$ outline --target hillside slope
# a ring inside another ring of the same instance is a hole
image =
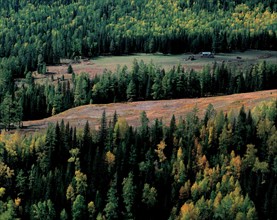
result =
[[[268,90],[266,91],[262,91],[249,93],[237,94],[225,96],[202,98],[155,101],[149,101],[126,103],[98,104],[87,105],[73,108],[54,116],[42,120],[30,121],[24,121],[23,125],[26,131],[30,130],[31,131],[42,129],[47,127],[48,123],[54,123],[63,119],[65,122],[69,122],[73,126],[81,127],[88,121],[91,127],[97,129],[103,112],[105,109],[108,120],[112,118],[115,110],[120,117],[125,117],[129,125],[138,126],[139,124],[140,112],[145,111],[151,123],[155,118],[164,119],[162,120],[168,124],[173,114],[179,119],[179,117],[184,116],[196,106],[199,108],[199,116],[203,116],[206,110],[207,106],[211,103],[217,111],[223,110],[225,113],[231,110],[236,111],[244,105],[246,109],[251,109],[263,101],[276,100],[277,98],[277,90]]]

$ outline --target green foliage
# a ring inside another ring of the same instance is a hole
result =
[[[79,75],[76,78],[75,86],[74,91],[74,105],[77,106],[83,105],[88,103],[90,98],[89,95],[90,86],[90,82],[88,74],[85,74],[83,73]]]
[[[85,215],[86,208],[85,201],[84,197],[81,195],[77,195],[76,198],[73,203],[72,208],[72,219],[74,220],[83,219]]]
[[[255,150],[255,146],[251,144],[247,145],[247,147],[246,154],[244,155],[243,162],[243,169],[245,169],[253,167],[254,163],[255,163],[257,150],[256,148]]]
[[[158,70],[153,81],[154,81],[153,85],[152,86],[152,94],[151,94],[154,100],[155,99],[161,99],[163,97],[162,94],[162,76],[159,70]]]
[[[61,112],[63,109],[64,104],[62,98],[63,95],[62,92],[61,84],[60,83],[56,86],[55,90],[55,94],[54,98],[53,103],[52,115],[54,115]]]
[[[247,92],[263,89],[273,89],[277,87],[273,82],[276,76],[277,64],[262,63],[263,68],[259,68],[261,64],[256,64],[252,66],[246,66],[243,72],[238,70],[230,64],[228,66],[224,63],[220,65],[216,64],[212,67],[207,67],[201,72],[197,72],[193,70],[184,70],[179,66],[166,71],[157,66],[152,63],[146,64],[142,61],[139,62],[135,61],[131,70],[126,67],[118,68],[115,72],[105,71],[100,76],[96,76],[90,80],[89,74],[83,73],[76,75],[72,72],[72,82],[58,78],[57,82],[42,84],[35,84],[32,75],[26,69],[26,81],[21,83],[14,83],[15,78],[10,69],[10,62],[3,61],[3,68],[0,64],[0,103],[1,107],[0,118],[0,123],[4,125],[8,130],[11,125],[21,126],[20,120],[39,119],[54,115],[73,107],[93,103],[107,103],[140,100],[152,100],[200,97],[222,94],[231,94],[239,92]],[[277,118],[276,112],[272,107],[269,113],[266,106],[260,109],[256,109],[257,113],[265,114],[273,121]],[[244,145],[245,140],[240,140],[246,131],[247,127],[241,127],[241,131],[236,134],[238,144],[237,149]],[[216,120],[216,132],[219,133],[223,127],[224,114],[218,116],[218,120]],[[241,86],[238,78],[245,82],[244,91],[238,91],[238,87]],[[256,83],[263,80],[265,86],[261,87]],[[258,78],[254,80],[253,72],[256,72]],[[208,89],[203,88],[204,84],[212,87]],[[207,123],[208,115],[206,115],[205,124]]]
[[[16,215],[15,210],[15,205],[13,201],[11,200],[10,200],[6,203],[2,203],[4,202],[0,201],[1,208],[0,209],[0,219],[7,220],[12,220],[14,219]]]
[[[142,196],[142,202],[146,204],[149,208],[154,206],[156,204],[157,200],[157,190],[153,187],[149,187],[151,186],[147,183],[145,183],[144,186]]]
[[[96,219],[94,218],[96,210],[95,205],[93,201],[92,201],[88,203],[88,207],[89,219]]]
[[[44,59],[41,53],[40,55],[39,53],[38,57],[37,72],[40,74],[45,74],[46,72],[46,62],[45,64]]]
[[[58,218],[65,219],[165,219],[223,219],[274,219],[276,212],[275,204],[276,198],[275,180],[277,167],[275,144],[276,135],[275,118],[257,111],[253,116],[254,120],[242,110],[238,114],[231,117],[222,117],[222,113],[215,113],[210,105],[205,118],[200,120],[197,107],[183,120],[176,120],[174,116],[168,126],[158,119],[151,124],[145,112],[141,112],[141,125],[136,128],[129,126],[125,120],[114,115],[113,122],[107,123],[106,113],[104,111],[99,131],[90,129],[88,123],[83,130],[77,130],[63,123],[49,126],[46,132],[29,135],[10,134],[3,131],[0,136],[0,219],[54,219]],[[254,127],[250,139],[246,139],[241,142],[241,149],[235,147],[239,138],[232,138],[244,126],[247,137],[250,125]],[[276,106],[269,103],[266,112],[271,112]],[[256,110],[262,108],[257,105]]]
[[[19,197],[24,196],[25,191],[26,193],[27,185],[27,176],[25,175],[23,170],[21,169],[16,176],[16,186],[18,189],[18,195]]]
[[[111,185],[107,195],[108,195],[107,202],[106,206],[105,206],[104,210],[106,214],[105,215],[108,220],[117,219],[118,217],[118,201],[116,185],[116,181],[113,181]]]
[[[22,106],[20,100],[14,100],[10,94],[6,94],[4,98],[2,103],[0,105],[1,110],[0,113],[0,123],[1,121],[3,125],[6,130],[10,130],[12,125],[14,126],[19,125],[22,119]]]
[[[38,203],[33,205],[32,208],[32,213],[31,218],[34,219],[43,219],[50,220],[55,219],[56,212],[55,211],[54,206],[51,200],[46,200],[48,201],[38,202]]]
[[[60,220],[67,220],[68,218],[68,217],[67,213],[65,209],[63,209],[60,214]]]
[[[80,194],[84,195],[86,193],[87,187],[87,178],[86,174],[84,174],[78,170],[76,172],[75,170],[75,175],[76,187],[76,191],[79,195]]]
[[[121,118],[119,118],[116,123],[114,127],[114,129],[113,133],[114,141],[117,141],[118,137],[120,139],[124,139],[125,137],[125,135],[128,129],[128,124],[126,120],[127,119]]]
[[[266,162],[260,162],[258,158],[256,158],[253,169],[254,172],[258,172],[260,171],[261,173],[265,173],[269,172],[268,167],[268,163]]]
[[[67,69],[67,73],[72,74],[73,73],[73,69],[71,64],[69,64]]]
[[[128,177],[123,179],[122,186],[123,184],[123,201],[125,206],[126,212],[125,217],[126,215],[126,218],[130,219],[134,218],[133,212],[136,193],[135,192],[136,188],[133,181],[133,174],[131,173],[129,173]]]
[[[129,100],[133,100],[136,96],[136,90],[135,85],[132,79],[130,82],[131,83],[129,83],[126,91],[127,95],[127,99]]]

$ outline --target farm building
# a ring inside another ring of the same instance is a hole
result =
[[[211,58],[215,58],[214,57],[213,53],[209,52],[201,52],[201,57]]]

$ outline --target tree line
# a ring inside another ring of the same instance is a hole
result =
[[[203,118],[198,118],[197,107],[186,116],[177,120],[173,115],[169,125],[165,125],[160,118],[150,123],[145,112],[141,112],[140,125],[136,128],[129,126],[124,118],[120,118],[117,114],[107,117],[104,110],[99,130],[92,130],[87,122],[83,129],[77,129],[62,121],[56,125],[50,124],[46,132],[29,135],[9,134],[3,132],[0,136],[0,219],[24,218],[29,219],[176,219],[273,219],[276,215],[276,180],[277,164],[276,149],[277,101],[262,104],[247,112],[243,106],[237,114],[216,112],[212,105],[209,105]]]
[[[0,58],[10,60],[14,67],[13,75],[17,77],[26,74],[30,70],[40,69],[40,65],[44,63],[48,64],[59,63],[61,58],[72,58],[80,56],[90,57],[108,54],[127,54],[141,52],[152,53],[156,52],[169,53],[197,52],[202,51],[227,52],[232,50],[263,49],[276,50],[276,30],[275,26],[276,14],[276,5],[274,0],[263,1],[259,0],[254,1],[246,0],[227,1],[223,0],[213,1],[186,0],[163,1],[153,0],[149,1],[143,0],[136,1],[116,0],[97,1],[81,0],[48,1],[40,0],[7,1],[0,0],[1,7]]]

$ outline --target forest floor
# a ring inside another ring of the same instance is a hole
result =
[[[224,62],[228,64],[243,67],[246,65],[251,65],[258,62],[264,61],[277,63],[277,51],[248,50],[248,51],[243,52],[221,53],[215,54],[214,58],[202,58],[200,54],[189,54],[189,53],[178,55],[150,54],[140,54],[121,56],[101,56],[96,58],[90,59],[82,59],[77,63],[72,62],[72,60],[67,59],[61,60],[61,64],[57,65],[47,66],[48,73],[44,75],[41,75],[34,73],[34,77],[39,84],[39,82],[43,83],[46,77],[50,79],[52,74],[55,81],[59,78],[62,78],[62,74],[66,80],[71,78],[71,74],[67,73],[68,64],[71,63],[73,69],[76,74],[79,74],[83,72],[88,73],[91,77],[102,74],[105,69],[115,71],[119,65],[122,67],[125,65],[130,69],[135,58],[139,61],[142,60],[146,63],[152,62],[157,65],[166,70],[170,69],[174,66],[178,66],[179,64],[186,69],[191,69],[200,70],[207,65],[211,65],[215,62],[220,63]],[[194,56],[194,60],[187,59],[191,56]]]
[[[173,114],[175,115],[177,122],[181,117],[185,118],[186,114],[192,111],[195,106],[199,109],[198,114],[201,118],[204,115],[208,105],[211,103],[217,111],[221,110],[225,113],[230,112],[231,108],[234,113],[238,112],[242,105],[244,105],[246,110],[251,109],[257,105],[265,101],[276,100],[277,98],[277,89],[271,90],[248,93],[228,95],[229,96],[222,96],[202,98],[183,99],[173,100],[145,101],[121,103],[101,104],[94,104],[82,106],[70,109],[66,111],[51,117],[45,119],[33,121],[24,121],[23,124],[24,128],[21,130],[28,132],[38,131],[47,127],[49,123],[54,123],[59,122],[63,119],[65,122],[69,122],[71,126],[82,127],[85,125],[86,121],[88,121],[92,129],[97,129],[99,126],[102,114],[104,110],[106,111],[107,121],[111,120],[115,111],[116,111],[119,117],[124,117],[127,121],[129,125],[136,126],[140,126],[140,115],[142,111],[145,111],[150,121],[150,125],[156,118],[161,119],[168,125]]]

